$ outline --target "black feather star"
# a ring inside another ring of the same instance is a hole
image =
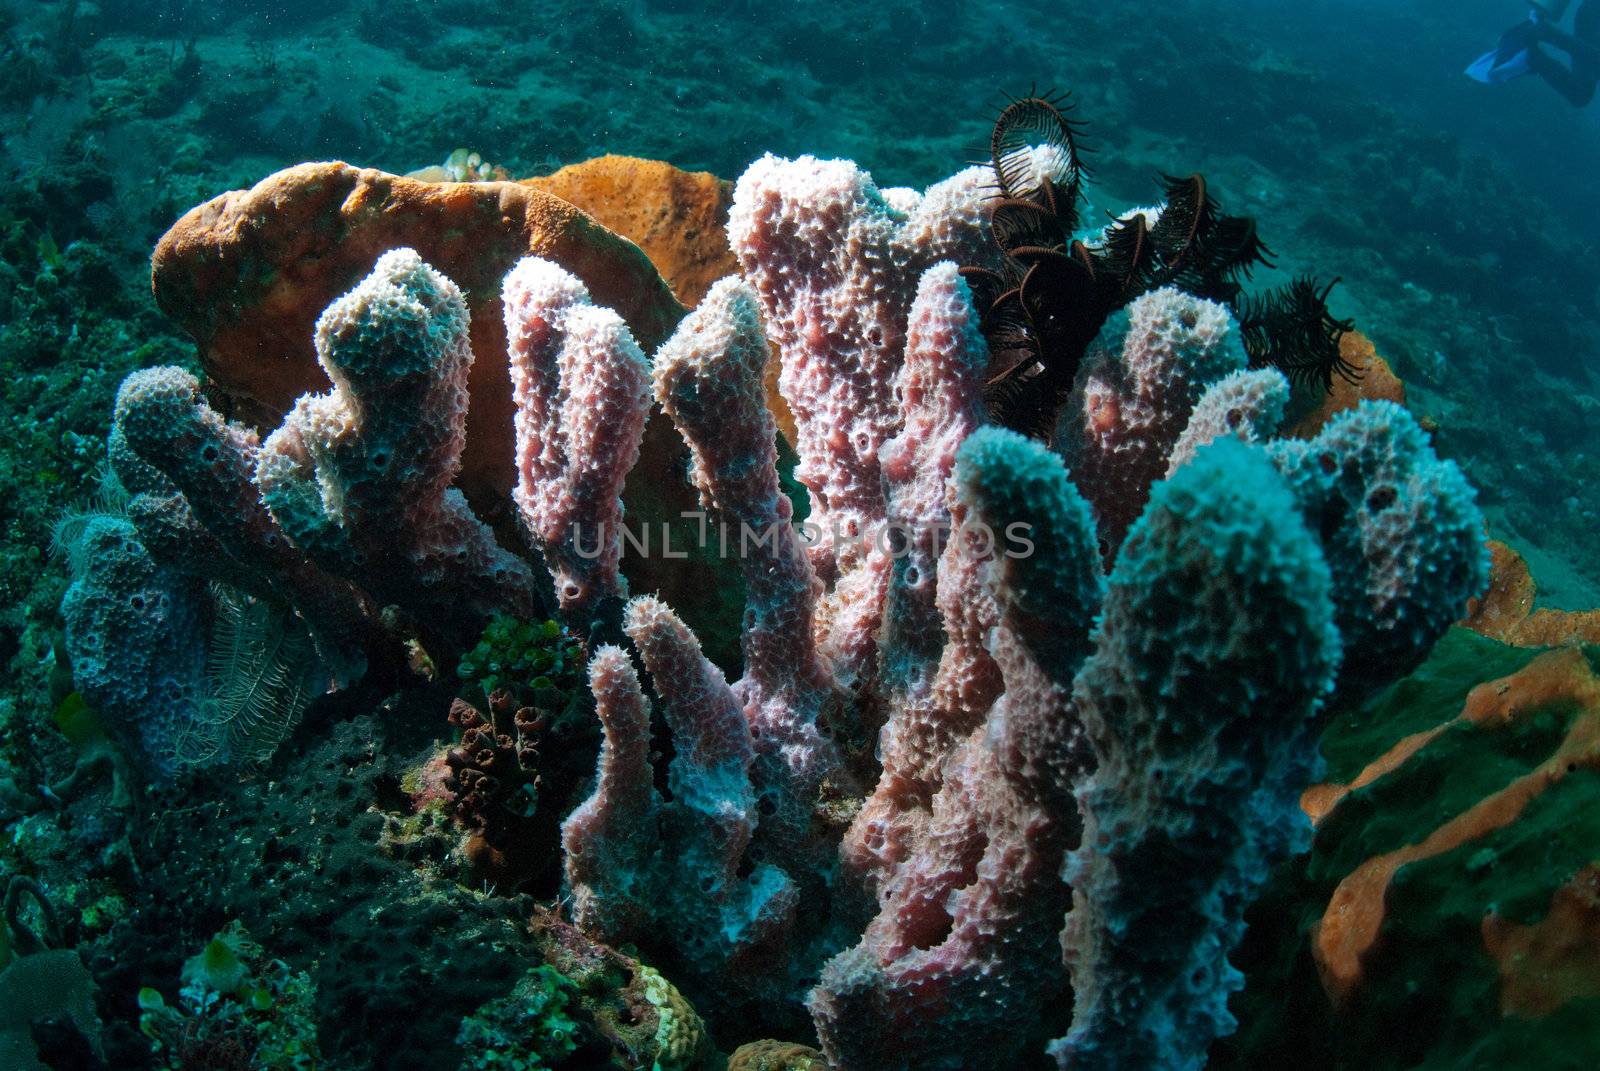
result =
[[[1036,437],[1049,437],[1087,349],[1111,315],[1145,293],[1167,286],[1231,306],[1253,366],[1275,365],[1297,384],[1318,384],[1331,392],[1334,375],[1353,382],[1360,373],[1340,355],[1340,340],[1353,324],[1332,317],[1325,302],[1333,284],[1320,288],[1309,278],[1253,298],[1243,288],[1256,266],[1271,266],[1271,252],[1261,240],[1252,219],[1224,214],[1201,175],[1162,178],[1164,204],[1153,223],[1143,212],[1113,219],[1097,238],[1076,240],[1085,176],[1083,130],[1067,94],[1032,94],[1006,102],[994,127],[988,151],[996,179],[991,209],[994,239],[1001,255],[998,269],[964,268],[992,354],[991,376],[984,391],[994,421]],[[1033,147],[1053,146],[1050,172],[1041,174]]]
[[[1352,384],[1359,382],[1362,371],[1342,357],[1341,337],[1353,329],[1353,321],[1333,318],[1325,301],[1338,279],[1319,290],[1314,280],[1302,277],[1281,288],[1257,297],[1241,296],[1234,306],[1241,328],[1244,345],[1253,367],[1275,366],[1297,385],[1318,385],[1331,393],[1334,375]]]

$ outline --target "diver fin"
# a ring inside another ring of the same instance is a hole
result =
[[[1540,19],[1536,15],[1506,31],[1495,49],[1482,55],[1467,68],[1465,73],[1474,80],[1487,84],[1501,83],[1531,73],[1530,51],[1539,41]]]

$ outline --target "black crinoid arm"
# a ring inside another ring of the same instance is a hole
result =
[[[985,392],[996,421],[1035,434],[1044,434],[1072,381],[1076,361],[1063,361],[1062,354],[1081,353],[1095,334],[1092,308],[1100,304],[1094,267],[1083,244],[1073,240],[1079,225],[1083,182],[1087,174],[1082,143],[1083,125],[1074,118],[1070,98],[1062,93],[1013,98],[1004,107],[992,131],[989,153],[996,180],[991,210],[993,235],[1000,255],[998,270],[966,267],[962,272],[972,288],[992,357],[991,376]]]
[[[1098,235],[1077,238],[1085,177],[1083,130],[1068,94],[1031,94],[1005,104],[990,138],[990,162],[995,174],[991,227],[1000,256],[998,269],[964,268],[993,357],[985,395],[994,421],[1035,437],[1049,437],[1087,350],[1111,315],[1143,294],[1168,285],[1233,308],[1253,362],[1278,366],[1297,383],[1319,382],[1330,388],[1334,374],[1350,379],[1355,370],[1339,357],[1339,339],[1352,325],[1332,317],[1325,304],[1329,290],[1304,279],[1256,298],[1243,291],[1254,267],[1272,263],[1253,219],[1223,213],[1201,175],[1163,178],[1162,208],[1113,218]]]
[[[1353,320],[1334,318],[1325,301],[1339,279],[1321,287],[1310,277],[1302,277],[1280,288],[1256,296],[1240,295],[1232,304],[1240,325],[1244,346],[1253,367],[1275,366],[1297,386],[1318,386],[1331,394],[1335,375],[1351,384],[1357,383],[1363,371],[1345,360],[1341,346],[1342,337],[1354,328]]]
[[[1164,206],[1152,234],[1160,267],[1154,269],[1156,286],[1175,286],[1197,296],[1224,303],[1233,303],[1242,294],[1242,284],[1257,265],[1270,265],[1271,252],[1258,236],[1254,219],[1223,214],[1209,191],[1205,178],[1197,173],[1184,178],[1163,176]]]

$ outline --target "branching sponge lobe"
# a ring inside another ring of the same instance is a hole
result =
[[[1352,702],[1413,670],[1450,625],[1461,618],[1467,600],[1480,594],[1487,584],[1489,555],[1483,517],[1475,502],[1476,494],[1454,462],[1440,459],[1416,419],[1394,402],[1367,402],[1337,415],[1312,441],[1278,441],[1269,446],[1272,458],[1289,482],[1308,525],[1317,533],[1334,579],[1333,595],[1345,652],[1339,683],[1340,704]]]
[[[632,939],[650,931],[670,930],[672,944],[684,958],[680,969],[741,993],[770,991],[784,983],[783,955],[799,901],[794,884],[782,870],[768,863],[745,864],[757,819],[755,790],[749,777],[756,752],[739,701],[717,668],[705,659],[693,634],[664,604],[648,596],[630,602],[623,623],[658,691],[676,751],[667,772],[673,800],[664,803],[652,786],[648,759],[649,707],[627,658],[618,648],[601,648],[591,669],[591,682],[605,734],[595,793],[562,826],[567,878],[574,895],[575,921],[611,940]]]
[[[1226,305],[1197,298],[1174,288],[1163,288],[1138,298],[1108,321],[1085,357],[1075,392],[1066,408],[1058,437],[1081,488],[1094,506],[1109,561],[1148,498],[1151,485],[1167,472],[1168,458],[1184,430],[1195,405],[1211,382],[1246,368],[1248,361],[1237,327]]]
[[[67,651],[71,654],[74,682],[88,703],[103,713],[107,731],[144,774],[161,783],[182,768],[184,736],[197,721],[205,693],[204,583],[152,559],[131,522],[105,513],[89,518],[70,553],[72,580],[61,605]]]
[[[1170,476],[1194,457],[1201,446],[1229,434],[1246,442],[1262,443],[1272,439],[1283,420],[1290,398],[1290,384],[1283,374],[1273,367],[1231,373],[1211,384],[1197,402],[1185,428],[1169,455],[1166,475]]]
[[[921,194],[907,189],[880,190],[866,172],[847,160],[785,159],[768,155],[753,163],[737,183],[729,221],[729,241],[744,274],[759,296],[767,328],[781,355],[780,389],[796,419],[799,464],[794,475],[812,491],[812,519],[825,534],[811,556],[829,592],[821,614],[836,674],[848,684],[871,665],[888,569],[886,556],[871,540],[886,520],[887,506],[878,453],[899,430],[902,415],[893,390],[903,358],[908,316],[920,273],[940,260],[968,263],[989,259],[986,171],[970,168]],[[866,535],[865,542],[844,537]]]
[[[717,526],[719,544],[737,559],[746,582],[746,607],[741,638],[746,673],[735,686],[751,729],[767,789],[762,834],[780,852],[802,849],[821,782],[840,767],[837,749],[819,733],[818,718],[835,691],[831,674],[818,651],[814,631],[817,582],[792,524],[792,506],[778,482],[775,423],[764,402],[763,375],[769,352],[754,292],[738,278],[720,280],[655,356],[655,394],[691,450],[691,479]]]
[[[256,478],[271,515],[306,553],[331,571],[356,581],[380,600],[412,612],[422,629],[442,641],[436,657],[468,647],[494,613],[528,617],[533,609],[533,577],[525,563],[501,549],[452,484],[464,444],[468,370],[472,359],[466,306],[458,288],[408,248],[386,252],[363,283],[329,306],[318,321],[315,338],[319,361],[334,385],[328,393],[302,397],[261,449]]]
[[[981,722],[1001,690],[1000,672],[984,642],[999,618],[980,557],[966,552],[955,532],[968,518],[951,481],[959,447],[986,419],[981,383],[989,358],[969,289],[951,262],[941,262],[923,274],[910,312],[905,359],[896,386],[903,410],[902,430],[879,452],[888,495],[888,520],[898,548],[887,587],[879,645],[879,676],[888,716],[878,742],[882,771],[876,788],[856,816],[843,844],[843,860],[852,880],[870,891],[899,864],[921,835],[949,753]]]
[[[661,801],[654,788],[650,760],[650,709],[627,653],[615,646],[602,646],[590,660],[590,684],[604,733],[594,793],[568,816],[562,828],[566,878],[573,895],[573,913],[578,923],[606,936],[638,932],[651,921],[654,873],[652,859],[659,846],[656,824]]]
[[[1088,638],[1101,592],[1099,554],[1088,505],[1071,484],[1058,458],[1040,444],[1003,429],[985,428],[970,435],[958,453],[953,481],[959,501],[977,521],[998,531],[1026,529],[1035,539],[1035,553],[1009,558],[998,548],[985,559],[985,578],[1000,615],[987,643],[1003,677],[1004,691],[979,725],[948,755],[928,819],[916,827],[904,859],[881,883],[878,913],[857,945],[829,961],[810,1003],[825,1052],[839,1071],[994,1071],[1012,1068],[1045,1040],[1036,1031],[1043,1009],[1061,998],[1065,975],[1056,938],[1070,897],[1059,871],[1079,828],[1071,786],[1088,768],[1088,752],[1070,704],[1071,679],[1089,650]]]
[[[200,573],[295,609],[307,623],[319,654],[341,683],[358,679],[366,669],[363,642],[372,629],[360,593],[347,581],[328,575],[297,548],[267,509],[254,482],[260,449],[255,432],[226,421],[205,402],[195,377],[180,368],[160,367],[138,371],[125,379],[118,393],[112,453],[120,472],[130,466],[116,461],[118,440],[173,483],[177,496],[147,493],[137,495],[129,509],[147,546],[159,555],[165,551],[179,567],[191,560],[196,545],[214,547]]]

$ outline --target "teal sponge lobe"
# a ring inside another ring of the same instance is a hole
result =
[[[1230,725],[1251,738],[1251,779],[1256,782],[1270,769],[1265,758],[1306,734],[1305,715],[1325,697],[1342,655],[1334,618],[1334,581],[1316,540],[1302,522],[1293,496],[1262,450],[1228,437],[1207,446],[1172,479],[1157,485],[1150,504],[1135,525],[1111,575],[1093,657],[1077,684],[1087,722],[1116,761],[1138,757],[1118,791],[1151,793],[1152,799],[1173,790],[1172,778],[1188,780],[1186,804],[1204,804],[1209,794],[1235,792],[1234,772],[1218,781],[1212,775],[1229,764],[1227,752],[1202,745],[1207,739],[1220,746]],[[1235,747],[1246,742],[1242,735],[1225,743]]]
[[[1275,463],[1288,481],[1308,524],[1319,537],[1334,580],[1333,593],[1346,654],[1340,676],[1341,704],[1358,698],[1370,684],[1383,685],[1413,670],[1451,625],[1465,615],[1468,599],[1482,594],[1489,580],[1485,520],[1476,504],[1474,491],[1454,462],[1438,459],[1424,431],[1405,409],[1391,402],[1366,402],[1335,417],[1312,441],[1280,441],[1269,448]]]
[[[204,694],[206,649],[202,615],[204,593],[200,583],[152,560],[129,521],[107,513],[88,519],[70,556],[77,568],[60,605],[75,684],[87,702],[101,712],[108,732],[146,775],[160,782],[170,777],[179,766],[185,734],[195,723]]]
[[[998,587],[1010,614],[1009,622],[1045,666],[1074,664],[1086,654],[1086,644],[1103,591],[1096,532],[1090,507],[1069,478],[1059,457],[1042,445],[1006,428],[982,427],[967,438],[958,452],[955,477],[961,499],[973,508],[986,536],[993,536],[998,572]]]
[[[1333,616],[1332,577],[1288,487],[1261,449],[1226,437],[1199,450],[1194,461],[1154,488],[1151,501],[1130,532],[1110,579],[1093,655],[1077,680],[1076,703],[1100,765],[1078,794],[1085,821],[1082,845],[1065,868],[1075,894],[1065,939],[1076,992],[1074,1029],[1054,1048],[1063,1065],[1126,1069],[1201,1067],[1210,1041],[1234,1028],[1225,1003],[1242,978],[1225,958],[1243,932],[1243,912],[1275,863],[1310,834],[1297,798],[1314,762],[1313,716],[1331,688],[1341,651]]]
[[[413,379],[425,386],[438,376],[438,366],[460,360],[460,343],[468,329],[468,313],[459,288],[423,261],[414,250],[401,248],[383,254],[366,280],[331,304],[318,319],[314,339],[324,367],[336,384],[361,390],[363,386],[390,387],[398,380]]]

